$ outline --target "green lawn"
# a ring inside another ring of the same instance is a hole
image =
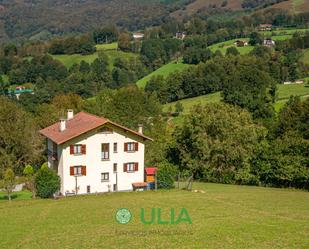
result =
[[[141,87],[139,88],[144,88],[151,77],[161,75],[165,77],[169,75],[169,74],[178,70],[179,71],[181,71],[189,67],[189,65],[181,62],[177,64],[174,60],[173,62],[167,64],[163,66],[136,82],[137,86]]]
[[[32,193],[28,191],[22,191],[18,192],[14,192],[12,195],[12,199],[15,200],[22,200],[31,199],[32,195]],[[7,201],[7,194],[4,192],[0,192],[0,201],[3,200]]]
[[[90,55],[72,54],[74,55],[52,55],[53,57],[54,58],[60,61],[68,68],[69,68],[74,64],[78,64],[83,60],[89,63],[92,63],[97,57],[98,59],[98,52],[104,51],[104,52],[109,58],[110,68],[112,68],[115,58],[119,57],[128,59],[130,58],[134,58],[138,56],[137,54],[120,51],[117,50],[117,43],[112,43],[110,44],[103,44],[97,45],[97,52],[94,53]]]
[[[303,99],[309,97],[309,86],[304,84],[286,85],[281,84],[279,85],[278,86],[278,92],[277,101],[275,105],[276,112],[277,111],[279,111],[291,95],[297,96],[301,96],[302,98]],[[193,105],[202,104],[210,103],[219,102],[221,98],[219,92],[216,93],[210,94],[209,94],[192,98],[184,99],[178,101],[183,105],[184,109],[183,115],[184,114],[188,114]],[[164,105],[163,108],[164,111],[168,112],[171,105],[174,112],[176,102],[172,102]],[[182,116],[175,118],[175,123],[180,123],[182,118]]]
[[[0,201],[0,217],[1,221],[0,232],[2,236],[0,242],[0,248],[29,248],[33,249],[40,248],[50,249],[59,248],[182,248],[276,248],[309,248],[309,192],[294,190],[230,185],[194,183],[192,188],[206,191],[203,193],[196,193],[178,190],[151,192],[116,193],[94,196],[73,197],[56,200],[17,200],[10,202]],[[140,220],[140,211],[143,207],[146,212],[146,220],[150,219],[150,208],[161,208],[162,212],[161,220],[170,220],[170,208],[175,208],[175,217],[177,218],[181,209],[186,208],[193,224],[186,223],[161,225],[157,224],[150,225],[142,224]],[[131,222],[125,225],[118,224],[115,219],[115,212],[120,208],[128,208],[133,216]]]

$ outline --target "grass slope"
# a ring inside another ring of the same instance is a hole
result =
[[[284,104],[289,98],[292,95],[297,96],[301,96],[304,100],[304,98],[309,97],[309,86],[304,84],[286,85],[282,84],[278,85],[278,92],[277,101],[275,105],[275,108],[278,112]],[[188,114],[190,112],[190,108],[198,104],[202,104],[219,102],[221,99],[220,93],[218,91],[217,93],[209,94],[197,97],[180,100],[178,101],[183,105],[184,109],[184,114]],[[172,103],[165,104],[163,108],[164,111],[168,111],[171,106],[174,109],[176,102],[172,102]],[[176,122],[180,121],[176,119]]]
[[[295,190],[242,186],[217,184],[194,183],[193,188],[206,191],[203,194],[177,190],[152,192],[115,193],[95,196],[74,197],[57,200],[26,200],[8,202],[4,201],[0,202],[0,217],[1,221],[0,234],[4,235],[0,241],[0,248],[46,248],[149,248],[275,248],[308,248],[309,244],[309,196],[307,192]],[[171,225],[146,225],[142,224],[139,217],[141,208],[145,208],[147,220],[149,220],[151,208],[162,208],[162,220],[168,220],[170,209],[174,207],[176,219],[182,207],[186,208],[193,224],[184,223]],[[132,221],[125,225],[118,224],[115,220],[115,212],[120,208],[128,208],[133,215]]]
[[[149,80],[152,78],[150,77],[161,75],[165,77],[171,73],[177,71],[181,71],[189,67],[189,65],[181,62],[179,63],[178,64],[173,61],[173,62],[167,64],[161,67],[143,78],[136,82],[137,86],[141,88],[144,88]]]
[[[234,44],[234,43],[236,40],[240,40],[249,41],[249,39],[247,38],[242,38],[240,39],[233,39],[228,41],[217,43],[213,45],[209,46],[209,47],[213,53],[214,52],[217,50],[221,51],[222,54],[225,54],[228,47],[236,46]],[[254,47],[252,46],[246,46],[242,47],[236,47],[240,54],[247,54],[251,51],[252,51]]]
[[[128,59],[130,58],[134,58],[139,55],[133,53],[129,53],[121,51],[118,51],[117,48],[118,47],[117,43],[113,43],[109,44],[101,44],[96,46],[98,51],[90,55],[72,54],[74,55],[53,55],[53,58],[58,60],[60,61],[68,68],[75,64],[78,64],[83,60],[89,63],[92,63],[97,57],[98,59],[98,53],[103,51],[108,57],[109,58],[110,68],[112,68],[115,58],[119,57]]]

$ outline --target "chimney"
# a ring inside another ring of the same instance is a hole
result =
[[[144,125],[140,124],[138,126],[138,132],[141,134],[143,134],[143,126]]]
[[[68,109],[67,112],[67,120],[69,120],[73,119],[74,115],[74,113],[73,109]]]
[[[60,132],[62,132],[66,130],[66,120],[62,118],[61,120],[60,118]]]

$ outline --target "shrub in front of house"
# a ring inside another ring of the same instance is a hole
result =
[[[174,184],[176,177],[178,173],[178,170],[176,166],[167,162],[163,162],[159,165],[157,173],[157,185],[159,189],[169,189],[174,188]]]
[[[56,172],[43,165],[40,170],[36,173],[35,180],[35,184],[37,196],[41,197],[42,198],[49,198],[53,196],[60,188],[60,178],[56,173]]]

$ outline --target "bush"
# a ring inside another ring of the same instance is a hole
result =
[[[44,198],[48,198],[53,196],[53,194],[57,192],[60,188],[60,178],[56,173],[56,172],[43,165],[39,171],[37,173],[35,177],[35,183],[37,194],[39,197]]]
[[[157,173],[157,183],[158,189],[169,189],[174,188],[174,184],[176,175],[177,175],[178,171],[175,165],[171,164],[167,162],[164,162],[159,165]]]

